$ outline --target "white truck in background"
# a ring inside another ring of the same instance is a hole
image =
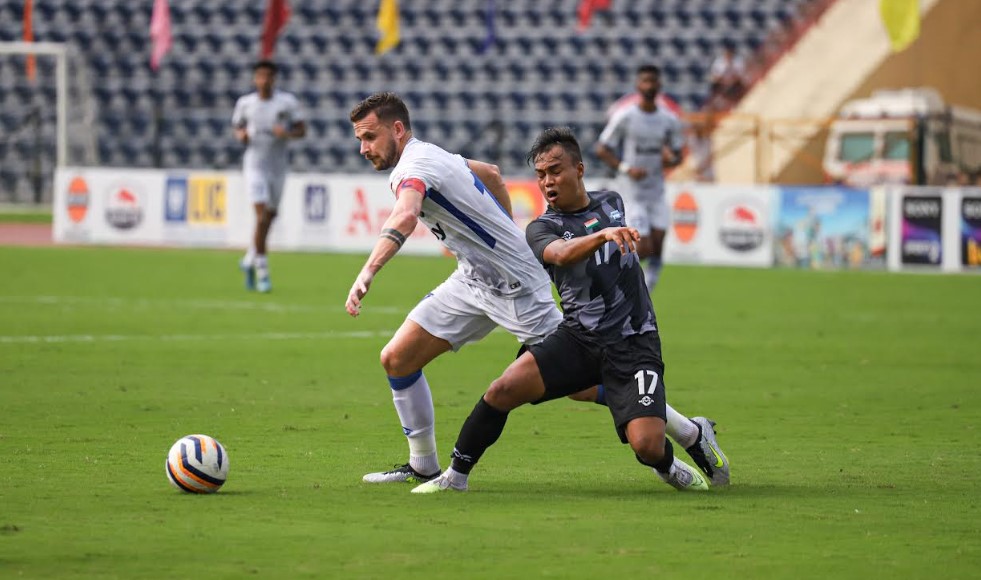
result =
[[[852,100],[843,105],[838,116],[831,124],[824,154],[823,166],[827,181],[855,187],[864,187],[880,184],[950,185],[971,185],[981,171],[981,111],[946,104],[935,90],[927,88],[876,91],[870,98]]]

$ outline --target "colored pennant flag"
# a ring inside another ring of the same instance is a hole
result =
[[[593,13],[600,10],[609,10],[611,5],[612,0],[581,0],[577,11],[578,15],[578,24],[577,29],[581,32],[585,30],[589,27]]]
[[[496,11],[495,0],[486,0],[485,17],[487,28],[487,34],[480,48],[480,52],[483,53],[493,46],[496,42],[496,32],[495,19]]]
[[[150,66],[152,70],[157,70],[164,56],[172,48],[172,35],[170,14],[168,0],[154,0],[150,26],[151,49],[150,62]]]
[[[291,13],[287,0],[269,0],[264,18],[261,39],[261,46],[260,55],[262,59],[268,59],[272,57],[278,37],[281,32],[285,27],[290,17]]]
[[[585,227],[588,231],[591,231],[599,225],[599,220],[595,217],[588,220],[584,223]]]
[[[399,22],[399,13],[397,0],[381,0],[377,15],[376,26],[380,35],[379,39],[376,46],[376,54],[383,54],[398,45],[400,41]]]
[[[25,0],[24,4],[23,23],[23,40],[26,42],[34,42],[33,25],[33,0]],[[30,54],[26,56],[25,68],[28,79],[32,81],[36,80],[36,59],[34,54]]]
[[[920,34],[920,15],[919,0],[880,0],[880,13],[894,52],[904,51]]]

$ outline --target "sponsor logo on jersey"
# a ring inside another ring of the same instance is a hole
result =
[[[609,214],[609,219],[614,225],[623,226],[623,214],[619,210],[613,209]]]
[[[312,223],[326,223],[329,215],[329,196],[326,184],[307,184],[305,191],[304,199],[305,217],[307,222]]]
[[[87,215],[90,198],[90,192],[86,181],[81,176],[76,176],[71,181],[68,186],[66,203],[68,215],[70,219],[73,223],[81,223]]]
[[[105,215],[106,221],[112,226],[121,230],[128,230],[136,227],[141,223],[143,216],[142,206],[140,196],[136,189],[127,183],[126,185],[117,185],[110,189],[107,197]]]
[[[737,202],[724,207],[719,230],[720,241],[726,246],[738,252],[748,252],[760,247],[765,239],[765,229],[761,211],[749,203]]]
[[[186,222],[187,217],[188,186],[186,177],[168,177],[166,181],[164,193],[164,216],[166,222]]]
[[[699,207],[697,201],[693,195],[687,192],[683,192],[676,198],[672,207],[672,225],[675,236],[681,243],[690,243],[694,238],[698,229],[699,219]]]
[[[569,231],[565,231],[562,237],[567,241],[571,240],[574,236],[574,234],[573,233]]]

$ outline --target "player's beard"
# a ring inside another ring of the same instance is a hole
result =
[[[374,164],[376,171],[384,171],[393,168],[397,162],[397,145],[393,140],[385,154],[376,158],[377,162]]]

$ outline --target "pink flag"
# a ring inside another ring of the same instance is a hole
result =
[[[164,56],[172,48],[172,43],[171,24],[169,6],[167,0],[154,0],[153,10],[150,25],[151,49],[150,65],[152,70],[157,70]]]
[[[578,15],[578,24],[577,29],[581,32],[585,30],[589,27],[594,11],[609,10],[612,0],[581,0],[577,11]]]
[[[261,48],[260,52],[261,58],[266,59],[271,58],[273,54],[278,36],[289,20],[291,13],[287,0],[269,0],[264,18],[261,39]]]

